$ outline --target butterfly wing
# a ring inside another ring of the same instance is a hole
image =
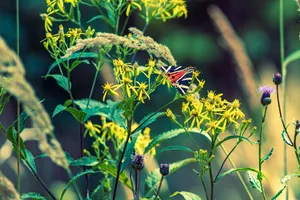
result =
[[[174,85],[176,89],[177,89],[180,94],[185,95],[189,88],[190,84],[191,83],[194,69],[193,68],[189,68],[185,74],[180,78],[178,79]]]
[[[181,70],[185,69],[181,66],[165,66],[161,67],[161,70],[165,73],[171,73],[179,71],[180,70]]]

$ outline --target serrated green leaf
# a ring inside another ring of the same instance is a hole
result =
[[[158,185],[161,178],[161,176],[159,168],[156,168],[154,171],[150,172],[150,173],[145,180],[145,188],[144,193],[146,194],[145,197],[148,197],[153,190],[157,188],[157,184]],[[178,161],[169,165],[169,175],[175,172],[185,166],[196,161],[194,158],[189,158],[184,160]]]
[[[60,105],[57,105],[53,112],[52,117],[56,116],[57,114],[65,110],[66,109],[68,108],[63,105],[59,104]]]
[[[225,172],[220,174],[215,180],[214,182],[216,183],[218,181],[225,176],[234,173],[232,172],[243,171],[252,171],[257,173],[261,173],[257,170],[252,168],[237,168],[235,169],[231,169]],[[266,176],[262,174],[262,176],[266,178]]]
[[[249,183],[250,183],[252,188],[256,189],[260,192],[262,192],[260,184],[256,177],[255,178],[251,172],[247,172],[249,179]]]
[[[168,131],[161,134],[155,137],[148,145],[145,149],[144,153],[146,153],[151,149],[162,142],[166,140],[171,139],[175,137],[180,135],[181,134],[186,133],[187,132],[183,129],[175,129]],[[194,128],[188,132],[193,133],[204,135],[208,140],[210,140],[210,137],[204,131],[200,131],[196,128]]]
[[[160,150],[157,154],[157,155],[163,152],[170,151],[178,150],[181,151],[186,151],[192,153],[194,153],[194,151],[187,147],[183,146],[168,146]]]
[[[106,172],[107,172],[113,176],[116,177],[117,173],[117,169],[116,165],[111,162],[106,161],[104,162],[99,163],[99,165],[97,165],[97,169],[98,167],[101,171]],[[132,188],[130,181],[130,180],[126,174],[127,173],[123,172],[120,174],[119,181],[121,182],[125,185],[130,189]]]
[[[153,113],[149,114],[142,119],[139,123],[139,126],[132,132],[135,133],[143,129],[149,125],[153,123],[160,117],[165,115],[165,113],[163,112],[156,112],[158,113]]]
[[[37,193],[33,192],[28,192],[30,193],[22,194],[21,198],[22,200],[24,199],[39,200],[47,200],[46,198]]]
[[[127,167],[131,160],[134,153],[134,147],[138,137],[140,133],[139,131],[138,133],[136,133],[132,135],[131,136],[131,142],[129,142],[124,155],[124,159],[121,166],[121,172]]]
[[[71,162],[70,163],[71,166],[94,166],[98,164],[99,163],[99,159],[98,161],[97,157],[91,156],[87,157],[83,157],[78,159]]]
[[[271,200],[276,200],[277,198],[278,197],[279,197],[287,186],[285,185],[282,189],[271,198]]]
[[[85,112],[79,110],[76,108],[70,107],[66,109],[65,110],[67,111],[73,115],[73,116],[76,120],[77,121],[80,123],[83,123],[84,122],[85,114],[86,116]]]
[[[28,168],[31,172],[32,169],[34,173],[37,173],[37,171],[35,163],[35,159],[31,152],[28,150],[26,149],[24,150],[25,154],[26,158],[25,158],[27,162],[24,161],[24,163]],[[27,165],[29,164],[30,166]]]
[[[81,172],[79,173],[74,176],[68,183],[64,189],[61,195],[60,200],[62,200],[65,193],[68,189],[76,180],[82,176],[87,175],[85,174],[89,174],[102,173],[99,171],[87,170],[83,172]]]
[[[187,192],[183,191],[179,192],[178,191],[174,193],[169,197],[173,197],[179,194],[183,196],[185,200],[201,200],[201,198],[197,195],[193,193],[189,192]]]
[[[54,62],[50,67],[45,77],[46,78],[54,68],[64,61],[73,59],[84,58],[96,58],[98,57],[97,53],[91,52],[78,52],[73,54],[67,58],[62,58],[57,61]]]
[[[261,164],[265,161],[269,159],[272,154],[274,150],[274,146],[265,157],[261,160]]]
[[[293,146],[293,143],[289,138],[286,132],[285,131],[284,129],[282,133],[282,138],[286,144],[290,145],[288,146]]]
[[[215,145],[215,148],[219,146],[223,143],[229,140],[234,139],[239,139],[249,142],[252,146],[253,142],[251,141],[246,137],[238,135],[231,135],[226,137]]]
[[[291,178],[296,177],[300,178],[300,174],[290,174],[285,176],[281,179],[281,183],[283,184],[286,184]]]
[[[47,77],[51,77],[55,79],[58,85],[64,89],[65,91],[69,91],[68,80],[69,79],[64,76],[60,74],[50,74],[48,75],[47,76]],[[71,82],[70,84],[70,89],[71,87]]]
[[[123,116],[123,112],[121,108],[119,108],[120,102],[114,102],[110,100],[107,100],[107,105],[110,109],[110,112],[111,120],[115,122],[121,126],[122,127],[126,129],[127,127],[126,123],[126,119]]]

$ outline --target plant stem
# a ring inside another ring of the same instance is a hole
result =
[[[204,189],[206,197],[207,200],[209,200],[209,198],[206,186],[203,179],[203,174],[201,174],[200,177],[200,179]]]
[[[210,185],[211,191],[210,195],[210,199],[213,200],[214,196],[214,184],[213,175],[212,166],[212,162],[211,160],[208,164],[209,168]],[[209,157],[210,159],[213,154],[214,146],[215,141],[213,137],[212,138],[211,147],[209,155]]]
[[[136,199],[139,200],[139,189],[140,179],[139,175],[140,171],[139,170],[135,170],[135,176],[136,174],[135,179],[136,188],[135,186],[136,190]]]
[[[119,160],[117,172],[116,179],[114,187],[113,198],[113,200],[115,200],[116,196],[117,188],[119,180],[120,172],[123,158],[128,144],[131,133],[132,119],[133,121],[132,116],[131,118],[127,120],[127,136],[121,156]]]
[[[300,165],[300,155],[298,154],[297,143],[297,138],[298,132],[297,134],[297,129],[295,129],[294,139],[293,143],[294,141],[293,145],[296,157],[296,158],[298,162],[299,167]]]
[[[235,172],[237,173],[239,179],[247,193],[250,200],[254,200],[254,199],[247,186],[241,175],[239,171]],[[233,168],[237,168],[230,156],[228,156],[229,161]],[[221,147],[223,151],[225,154],[226,156],[228,153],[227,151],[223,144],[221,144]]]
[[[33,169],[30,164],[26,159],[25,161],[27,165],[30,169],[30,170],[41,184],[43,187],[51,197],[53,200],[56,200],[56,198],[46,185],[39,176]]]
[[[100,60],[97,67],[93,80],[92,86],[89,94],[88,100],[86,106],[86,108],[88,108],[92,95],[93,94],[96,82],[100,69],[101,60]]]
[[[214,181],[215,182],[223,168],[225,163],[233,151],[234,151],[241,141],[237,142],[230,152],[227,154],[223,162],[222,163],[220,168],[219,171],[218,171]]]
[[[20,190],[21,186],[21,182],[20,167],[20,103],[18,99],[17,102],[17,120],[18,118],[17,127],[18,125],[17,130],[18,134],[17,135],[17,190],[19,194],[21,194]],[[17,55],[19,58],[20,54],[20,25],[19,6],[19,0],[16,0],[16,45]]]
[[[83,129],[83,125],[81,122],[79,126],[80,130],[79,129],[80,133],[80,153],[81,159],[84,155],[83,156],[84,142]],[[89,179],[88,174],[85,174],[85,178],[87,190],[86,193],[87,191],[87,195],[88,197],[90,193],[89,186]],[[83,171],[86,171],[86,166],[83,166]]]
[[[258,179],[260,183],[261,190],[262,190],[261,192],[264,200],[266,200],[267,199],[265,194],[262,182],[262,157],[261,159],[262,155],[261,156],[262,152],[262,135],[263,129],[265,122],[266,115],[268,106],[265,106],[264,109],[263,117],[261,123],[261,125],[259,135],[259,156],[258,154],[259,160],[258,159],[259,163],[259,172]]]
[[[134,199],[136,199],[135,190],[133,183],[132,177],[132,173],[133,169],[131,169],[130,172],[130,181],[132,188],[133,195]]]
[[[74,183],[74,187],[77,195],[79,199],[79,200],[83,200],[82,195],[81,197],[80,191],[76,182],[75,180]],[[72,179],[74,176],[71,170],[69,169],[68,168],[67,172],[70,179]]]
[[[156,200],[159,194],[161,187],[164,177],[163,175],[162,175],[159,185],[158,190],[154,199],[155,200]]]
[[[287,69],[285,64],[284,66],[284,59],[285,55],[284,46],[284,23],[283,4],[283,0],[279,0],[279,23],[280,41],[280,54],[281,66],[282,76],[283,100],[283,122],[287,121],[286,120],[286,72]],[[284,175],[286,175],[288,174],[287,170],[288,166],[287,161],[287,146],[285,142],[284,144],[284,160],[283,158],[284,164]],[[288,188],[286,188],[286,200],[290,199],[289,198]]]

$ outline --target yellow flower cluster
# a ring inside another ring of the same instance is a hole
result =
[[[196,127],[200,130],[202,125],[206,126],[205,128],[201,128],[204,130],[212,136],[218,133],[224,132],[227,129],[232,125],[239,129],[241,123],[244,124],[249,124],[252,120],[245,120],[245,115],[240,108],[239,100],[235,99],[232,103],[222,98],[222,94],[216,94],[212,91],[209,91],[206,98],[195,98],[195,95],[186,95],[186,102],[182,102],[182,111],[185,117],[185,125],[190,128]]]
[[[119,150],[123,146],[126,139],[126,130],[118,125],[117,123],[113,122],[108,122],[105,117],[101,117],[102,125],[94,124],[90,121],[88,121],[85,125],[86,130],[84,135],[89,134],[89,136],[95,139],[92,145],[93,148],[97,155],[101,154],[100,153],[100,147],[103,147],[104,149],[108,149],[107,142],[110,141],[113,143],[115,150]],[[143,131],[138,137],[135,145],[135,149],[136,153],[140,154],[144,154],[145,149],[152,140],[150,137],[150,128],[146,127]],[[149,152],[151,156],[154,156],[156,152],[154,147]],[[136,123],[132,125],[132,129],[134,129],[138,127],[138,123],[137,125]]]
[[[93,36],[95,32],[95,29],[93,29],[89,26],[84,33],[80,28],[69,28],[67,32],[65,33],[63,25],[59,25],[59,29],[57,33],[53,34],[49,32],[46,33],[46,38],[42,41],[44,46],[49,53],[57,55],[58,54],[64,55],[67,49],[73,45],[78,39],[83,38],[89,38]]]
[[[163,20],[164,22],[169,19],[183,17],[181,16],[187,17],[187,13],[186,2],[185,0],[141,0],[142,5],[145,9],[145,15],[146,21],[148,18],[148,20],[152,18],[159,19]]]
[[[150,93],[154,91],[154,90],[158,85],[150,82],[152,74],[157,73],[155,67],[155,60],[149,59],[148,65],[147,63],[145,67],[140,67],[137,63],[133,64],[129,63],[124,63],[120,58],[113,60],[114,69],[114,73],[116,78],[117,84],[107,83],[103,84],[103,100],[104,102],[108,94],[114,96],[119,96],[117,90],[121,88],[122,95],[123,97],[128,96],[126,97],[132,98],[131,97],[142,103],[145,103],[145,99],[150,99]],[[148,80],[148,84],[144,82],[137,81],[137,77],[141,74],[139,73],[142,72]]]

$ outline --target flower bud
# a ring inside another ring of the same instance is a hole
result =
[[[161,175],[165,176],[169,174],[169,164],[160,164],[160,171]]]
[[[275,85],[278,85],[282,83],[282,78],[281,74],[277,72],[278,73],[275,73],[273,77],[273,81]]]
[[[144,163],[143,156],[138,154],[134,155],[131,161],[131,167],[136,170],[142,170],[144,167]]]

